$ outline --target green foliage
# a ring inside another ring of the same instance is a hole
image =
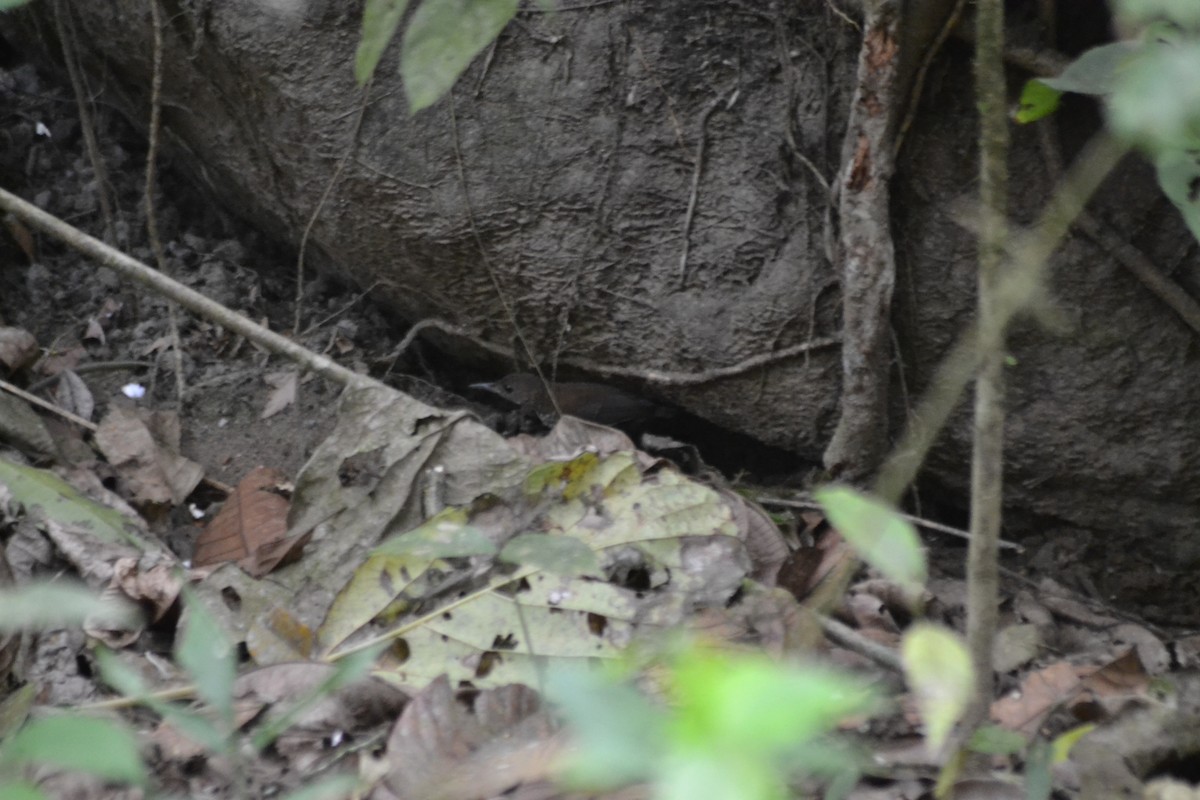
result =
[[[1019,102],[1019,106],[1015,119],[1022,124],[1027,124],[1052,114],[1058,109],[1062,93],[1048,86],[1040,80],[1031,80],[1024,86]]]
[[[682,648],[666,661],[665,684],[671,703],[662,707],[652,704],[630,686],[590,671],[553,672],[548,686],[549,694],[566,716],[582,745],[565,778],[579,787],[604,788],[643,780],[653,784],[655,797],[666,800],[702,797],[714,800],[781,800],[788,797],[788,781],[803,775],[848,781],[858,774],[857,760],[851,749],[834,735],[838,724],[849,717],[877,711],[880,701],[863,682],[822,667],[779,664],[761,655],[734,655],[693,646]]]
[[[1195,237],[1200,240],[1200,195],[1195,189],[1200,180],[1200,84],[1195,77],[1200,74],[1200,4],[1192,0],[1121,0],[1117,11],[1127,26],[1146,26],[1137,40],[1106,44],[1083,53],[1057,77],[1032,80],[1024,87],[1017,119],[1024,124],[1041,118],[1058,108],[1058,91],[1094,95],[1104,100],[1109,126],[1122,140],[1143,150],[1153,161],[1160,187],[1178,209]]]
[[[1182,27],[1193,31],[1200,30],[1200,4],[1192,0],[1122,0],[1118,5],[1118,14],[1124,23],[1130,25],[1141,25],[1164,19],[1169,20]]]
[[[411,113],[415,113],[433,104],[447,92],[475,57],[495,40],[517,11],[519,0],[424,0],[412,15],[404,33],[400,69]],[[365,84],[373,74],[384,51],[392,39],[408,7],[408,0],[368,0],[363,16],[363,31],[355,61],[355,74],[359,84]],[[553,0],[538,0],[542,9],[548,11],[553,8]]]
[[[408,6],[408,0],[367,0],[363,14],[362,36],[357,50],[355,62],[355,76],[360,85],[365,84],[372,76],[384,51],[391,40]]]
[[[147,777],[140,756],[136,739],[128,727],[118,721],[78,715],[48,717],[31,721],[4,742],[0,750],[0,775],[15,771],[24,764],[44,764],[87,773],[111,781],[143,785]],[[0,794],[8,795],[8,786],[0,786]]]
[[[411,111],[416,112],[434,103],[449,89],[478,53],[488,46],[515,15],[519,0],[425,0],[414,14],[405,32],[401,60],[401,71]]]
[[[20,778],[28,766],[39,765],[86,773],[110,782],[145,787],[149,779],[134,732],[122,720],[87,716],[69,712],[28,720],[36,688],[31,685],[11,693],[0,705],[0,796],[8,800],[47,800],[43,792]],[[189,596],[188,624],[177,640],[175,659],[194,683],[197,693],[216,714],[212,715],[154,697],[138,673],[122,664],[112,653],[102,649],[97,653],[101,674],[111,686],[155,711],[180,732],[211,751],[232,759],[244,758],[237,746],[234,696],[237,656],[228,637],[198,599]],[[55,628],[93,619],[127,619],[129,610],[98,598],[77,587],[56,583],[0,593],[0,608],[5,609],[0,630]],[[379,651],[365,650],[331,666],[327,677],[288,709],[260,727],[251,742],[255,750],[262,750],[307,710],[337,690],[365,674]],[[322,800],[350,796],[356,784],[354,777],[338,776],[310,784],[287,800]]]
[[[509,541],[500,553],[500,559],[509,563],[533,567],[564,577],[586,576],[593,577],[602,577],[598,554],[583,542],[575,538],[542,534],[521,534]]]
[[[26,4],[30,0],[0,0],[0,11],[6,11]]]
[[[147,778],[134,734],[122,721],[77,715],[48,716],[26,722],[34,701],[34,687],[30,686],[9,694],[0,709],[0,798],[43,800],[44,796],[36,787],[19,779],[27,765],[42,765],[88,773],[108,781],[144,786]],[[0,591],[0,631],[32,630],[82,624],[86,620],[122,623],[134,618],[127,607],[98,598],[82,587],[59,582],[33,585],[21,589]]]
[[[831,523],[854,548],[863,560],[889,578],[911,589],[922,587],[927,576],[924,552],[918,535],[913,525],[898,515],[888,506],[877,499],[847,487],[820,488],[814,496],[824,508]]]
[[[938,753],[945,744],[955,724],[963,715],[971,699],[974,682],[970,654],[959,636],[944,628],[926,623],[918,623],[905,632],[901,647],[901,654],[908,683],[912,690],[926,728],[926,743],[931,752]]]
[[[131,607],[118,601],[99,598],[84,586],[64,581],[28,584],[17,590],[0,590],[0,607],[5,611],[0,617],[0,633],[31,629],[47,629],[82,625],[86,622],[104,623],[116,626],[133,623],[137,617]]]

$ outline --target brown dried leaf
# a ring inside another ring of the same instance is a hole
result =
[[[37,261],[35,240],[32,233],[21,221],[11,214],[7,214],[4,218],[6,227],[13,239],[28,259],[31,264]]]
[[[197,566],[236,561],[249,572],[257,568],[258,554],[267,546],[283,540],[286,535],[289,500],[279,488],[286,485],[286,478],[278,470],[260,466],[246,476],[227,500],[215,519],[205,528],[196,541],[193,563]]]
[[[752,568],[751,577],[766,586],[774,586],[781,567],[789,557],[788,546],[782,534],[771,518],[761,507],[729,489],[722,488],[717,490],[732,512],[734,522],[751,558]]]
[[[56,375],[67,369],[74,369],[87,355],[86,349],[81,346],[74,346],[69,349],[49,354],[39,362],[38,371],[42,374],[48,376]]]
[[[385,788],[398,798],[424,798],[442,800],[468,800],[499,795],[519,785],[547,778],[563,750],[563,741],[556,735],[557,725],[540,709],[537,694],[526,686],[512,685],[478,693],[469,707],[457,698],[445,675],[432,682],[407,705],[388,738],[387,753],[390,768],[385,780]]]
[[[273,387],[259,419],[268,419],[294,403],[297,395],[298,381],[298,373],[295,369],[281,372],[271,373],[264,376],[264,380]]]
[[[64,410],[90,421],[95,411],[95,400],[88,386],[76,372],[68,369],[59,373],[57,387],[55,391],[55,403]]]
[[[1080,679],[1074,666],[1066,662],[1060,661],[1027,676],[1022,683],[1021,689],[994,702],[991,707],[991,718],[1004,727],[1030,737],[1036,733],[1042,721],[1052,708],[1076,695],[1080,687]]]
[[[811,591],[814,585],[813,579],[823,556],[825,552],[815,547],[800,547],[789,555],[781,565],[777,573],[776,584],[785,589],[798,599],[804,599]]]
[[[99,321],[94,317],[90,317],[82,338],[85,341],[96,341],[103,345],[106,341],[105,333],[103,328]]]
[[[39,357],[39,350],[36,338],[30,333],[22,328],[10,327],[0,327],[0,363],[10,371],[14,372],[32,364]]]
[[[120,474],[130,499],[137,504],[167,504],[178,505],[183,502],[203,477],[203,468],[176,453],[156,440],[144,419],[152,415],[121,403],[113,403],[97,430],[94,439],[100,450]]]
[[[56,445],[43,420],[23,399],[0,391],[0,441],[6,442],[27,452],[43,456],[56,456]]]
[[[293,727],[326,733],[336,730],[352,733],[372,727],[382,722],[391,722],[409,700],[404,692],[377,678],[364,677],[328,694],[309,707],[294,720]],[[240,675],[235,683],[234,694],[239,703],[264,708],[268,717],[288,711],[333,675],[336,666],[314,662],[272,664]]]

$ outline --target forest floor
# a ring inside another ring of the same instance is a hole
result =
[[[26,451],[22,461],[76,475],[83,470],[142,514],[146,530],[166,545],[161,557],[191,566],[198,539],[229,491],[263,465],[275,471],[266,483],[282,494],[341,422],[340,387],[322,378],[302,379],[286,362],[192,314],[177,312],[185,391],[178,396],[168,302],[9,218],[0,234],[0,330],[26,332],[39,352],[29,366],[1,376],[52,404],[128,436],[130,418],[161,412],[172,431],[158,446],[201,467],[206,479],[181,502],[147,503],[108,446],[102,458],[91,447],[99,435],[43,412],[56,455]],[[530,712],[537,699],[504,695],[510,705],[498,719],[482,720],[483,698],[501,689],[413,680],[396,689],[372,685],[356,697],[337,693],[335,707],[267,750],[242,774],[142,711],[128,717],[146,738],[145,758],[161,790],[193,796],[239,796],[238,780],[256,797],[298,787],[316,773],[347,771],[368,777],[372,760],[382,764],[373,797],[417,796],[451,774],[459,779],[436,796],[468,798],[478,796],[554,796],[544,752],[507,779],[489,746],[506,736],[527,745],[554,742],[556,723]],[[1117,730],[1131,707],[1151,706],[1153,680],[1200,667],[1200,636],[1141,619],[1143,609],[1116,609],[1088,592],[1061,543],[1043,546],[1036,530],[1008,533],[1023,545],[1005,551],[1006,574],[996,668],[1000,681],[992,719],[1031,743],[1091,720]],[[147,264],[156,262],[147,234],[144,195],[146,145],[143,137],[101,99],[90,106],[107,178],[97,179],[71,91],[23,64],[0,72],[0,185],[92,235],[103,238],[109,215],[111,244]],[[291,332],[295,299],[295,255],[240,221],[191,184],[187,171],[163,152],[154,202],[168,275],[273,330]],[[895,649],[912,616],[887,580],[872,573],[853,583],[835,615],[851,633],[813,646],[829,662],[868,676],[901,702],[888,719],[846,728],[872,753],[875,774],[852,791],[851,797],[928,797],[939,762],[923,750],[922,729],[890,661],[869,646]],[[308,275],[297,342],[361,373],[388,380],[433,405],[486,414],[487,408],[458,396],[474,378],[420,346],[396,354],[403,332],[360,291],[328,277]],[[767,537],[786,557],[752,552],[746,573],[778,585],[803,602],[847,553],[844,541],[826,523],[792,476],[774,488],[754,490],[783,531]],[[114,696],[97,678],[92,649],[82,635],[58,631],[25,643],[19,660],[0,659],[0,701],[18,684],[35,685],[38,705],[78,707]],[[924,601],[928,616],[961,630],[963,615],[962,538],[926,527],[931,574]],[[35,553],[15,517],[0,517],[0,537],[18,580],[65,571],[87,576],[106,572],[47,547]],[[258,705],[238,718],[247,728],[263,707],[310,691],[327,673],[283,672],[260,658],[246,669],[238,691],[259,696]],[[160,620],[123,646],[133,659],[171,653],[178,593],[160,601]],[[787,623],[752,622],[745,608],[735,616],[739,641],[779,654],[791,640]],[[1057,765],[1052,772],[1059,796],[1087,796],[1087,773],[1116,750]],[[72,777],[42,775],[51,796],[134,797],[137,791]],[[1030,764],[1023,751],[996,756],[990,797],[1010,796],[999,787]],[[401,756],[426,760],[425,783],[403,784]],[[413,717],[416,709],[453,716],[469,694],[474,716],[438,723]],[[760,518],[728,498],[739,534],[754,530]],[[640,480],[660,488],[664,466],[639,460]],[[1141,736],[1136,756],[1168,746]],[[754,613],[786,607],[764,593]],[[729,472],[759,473],[752,458],[744,465],[721,464]],[[749,607],[745,594],[734,594],[716,605]],[[1194,598],[1167,597],[1156,611],[1171,605],[1194,606]],[[187,581],[201,586],[221,572],[194,572]],[[379,466],[369,461],[352,465],[374,481]],[[159,669],[163,682],[180,680],[177,670]],[[1107,569],[1124,570],[1118,549]],[[357,481],[342,461],[344,487]],[[145,388],[140,399],[128,397],[130,384]],[[242,651],[272,652],[251,640]],[[153,605],[147,594],[131,593],[142,605]],[[680,625],[696,625],[699,611]]]

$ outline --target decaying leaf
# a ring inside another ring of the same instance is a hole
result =
[[[216,516],[196,539],[193,561],[197,567],[235,560],[251,574],[260,577],[280,563],[288,548],[278,550],[278,544],[287,540],[287,517],[289,502],[285,488],[287,477],[272,468],[259,467],[243,478]]]
[[[34,363],[40,354],[37,340],[32,334],[21,328],[5,326],[0,326],[0,365],[4,366],[8,371],[13,372],[24,368]]]
[[[157,439],[149,423],[156,424],[151,414],[121,403],[112,403],[95,434],[95,442],[110,463],[120,472],[125,490],[133,503],[140,504],[180,505],[203,478],[203,467],[179,455],[171,444]]]
[[[297,395],[298,381],[299,376],[295,369],[267,374],[263,379],[271,386],[272,390],[260,415],[260,419],[268,419],[294,403]]]

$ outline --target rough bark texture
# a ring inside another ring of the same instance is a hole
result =
[[[491,342],[508,344],[515,333],[495,294],[502,287],[532,348],[546,361],[573,356],[612,366],[695,371],[727,366],[838,330],[839,291],[825,248],[827,195],[810,166],[830,179],[837,171],[859,37],[823,0],[765,3],[754,0],[582,3],[553,17],[527,11],[466,74],[450,97],[413,119],[406,116],[391,51],[378,71],[355,150],[313,229],[310,253],[364,285],[380,279],[379,295],[402,319],[444,318]],[[1052,289],[1077,328],[1058,339],[1030,325],[1018,326],[1012,340],[1007,503],[1078,526],[1145,536],[1151,558],[1182,564],[1200,556],[1190,534],[1200,520],[1200,362],[1194,335],[1090,240],[1076,237],[1057,255]],[[328,0],[281,4],[168,1],[163,110],[165,130],[218,197],[281,238],[296,242],[346,149],[362,97],[350,74],[362,7]],[[959,224],[976,181],[975,120],[968,51],[951,46],[935,66],[893,181],[892,209],[898,272],[895,311],[907,392],[892,392],[895,422],[974,312],[975,236]],[[694,387],[643,387],[715,421],[817,460],[833,430],[840,382],[840,352],[831,347]],[[150,75],[149,13],[144,0],[113,0],[74,6],[91,89],[145,120]],[[1129,158],[1090,208],[1195,295],[1200,280],[1194,243],[1142,164]],[[1011,162],[1017,222],[1029,222],[1050,192],[1033,134],[1017,130]],[[967,404],[932,456],[927,473],[957,491],[966,487],[970,432]],[[46,3],[0,18],[5,37],[58,54]],[[1064,149],[1069,159],[1084,136],[1086,113],[1064,114]]]
[[[888,389],[892,344],[890,316],[895,277],[895,261],[889,210],[889,186],[894,169],[894,137],[900,105],[898,30],[901,18],[899,3],[867,3],[864,24],[864,42],[858,62],[858,87],[853,103],[842,153],[843,162],[839,178],[840,268],[843,303],[842,330],[843,373],[840,416],[824,457],[825,468],[841,480],[861,482],[873,476],[888,447]]]

